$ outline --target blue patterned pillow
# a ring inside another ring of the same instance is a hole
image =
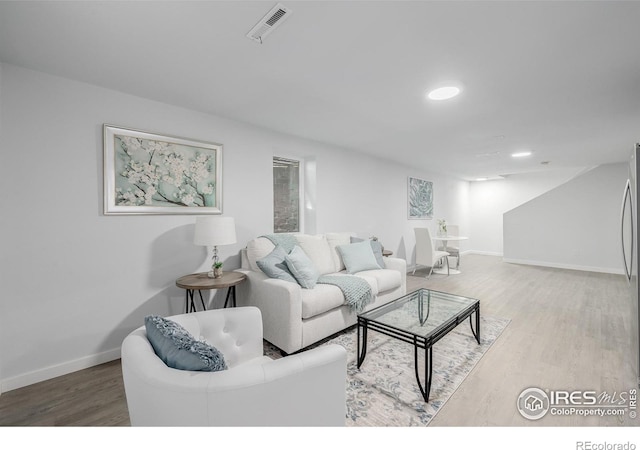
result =
[[[256,261],[256,263],[261,270],[271,278],[281,279],[281,280],[298,283],[290,271],[285,261],[287,253],[283,246],[277,245],[271,253],[262,259]]]
[[[218,371],[227,369],[227,365],[221,352],[205,342],[196,340],[189,332],[176,322],[159,316],[146,316],[145,321],[145,326],[147,337],[157,355],[166,365],[175,369],[197,371]]]

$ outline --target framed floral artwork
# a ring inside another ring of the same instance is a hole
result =
[[[104,124],[104,211],[105,215],[128,214],[222,214],[222,145],[177,137],[167,136]]]
[[[423,180],[418,178],[408,177],[408,219],[433,219],[433,182]]]

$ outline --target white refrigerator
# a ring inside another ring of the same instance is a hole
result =
[[[640,289],[638,277],[638,256],[640,249],[640,238],[638,234],[638,211],[640,204],[637,199],[640,191],[640,181],[637,176],[640,172],[640,144],[636,144],[630,159],[629,174],[624,192],[621,213],[621,238],[624,269],[630,288],[630,297],[629,312],[631,319],[631,331],[632,347],[631,363],[635,372],[640,387],[640,309],[639,305],[640,297]]]

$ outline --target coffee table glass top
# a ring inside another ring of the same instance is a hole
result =
[[[446,328],[462,316],[468,316],[469,311],[475,308],[479,300],[423,288],[408,294],[389,303],[359,315],[359,318],[427,338]]]

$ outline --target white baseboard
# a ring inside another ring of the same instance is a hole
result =
[[[538,266],[565,269],[612,274],[624,275],[623,269],[605,268],[601,267],[585,266],[540,261],[524,260],[508,258],[503,258],[504,262],[508,263]]]
[[[6,392],[64,375],[111,361],[120,358],[120,348],[116,348],[108,351],[52,366],[41,369],[6,379],[0,380],[0,392]]]
[[[461,253],[462,255],[471,254],[502,257],[504,262],[508,263],[537,266],[555,268],[574,270],[622,275],[624,274],[623,269],[609,268],[588,266],[584,266],[547,262],[542,261],[524,260],[509,258],[504,258],[502,253],[470,250]],[[407,273],[412,272],[415,265],[407,266]]]
[[[472,250],[466,250],[461,252],[461,256],[475,254],[493,256],[498,256],[503,257],[502,253],[485,252],[481,252]],[[407,273],[413,272],[414,267],[416,267],[415,263],[407,266]],[[419,266],[422,268],[429,267],[427,266]]]
[[[491,256],[495,256],[502,257],[503,255],[503,253],[499,252],[479,251],[475,250],[470,250],[466,252],[463,252],[463,254],[473,254]]]

